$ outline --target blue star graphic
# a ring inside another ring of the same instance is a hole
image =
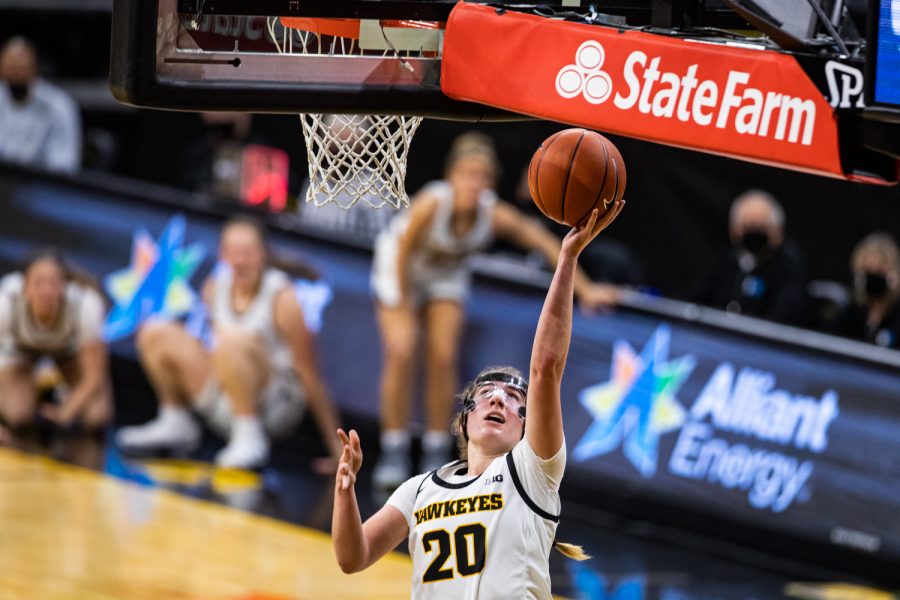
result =
[[[579,396],[580,403],[593,415],[594,421],[579,441],[572,456],[580,462],[610,452],[622,444],[626,456],[644,477],[653,477],[657,468],[659,436],[680,426],[684,420],[684,409],[674,396],[693,370],[697,361],[690,355],[669,361],[668,357],[671,334],[668,326],[660,325],[638,356],[625,341],[618,341],[614,346],[611,379],[607,382],[586,388]]]
[[[188,313],[196,303],[197,295],[190,285],[189,280],[206,255],[205,245],[198,243],[183,247],[186,225],[186,221],[183,215],[176,215],[168,222],[157,243],[144,229],[135,232],[132,253],[132,264],[127,268],[112,273],[105,278],[104,285],[115,302],[104,326],[104,338],[109,342],[131,335],[150,316],[178,317]]]

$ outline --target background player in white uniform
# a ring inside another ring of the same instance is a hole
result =
[[[376,240],[372,279],[379,328],[382,337],[384,365],[381,380],[381,455],[373,476],[377,487],[392,489],[411,475],[408,426],[419,333],[423,329],[426,337],[425,365],[426,430],[422,439],[424,471],[438,467],[449,459],[453,441],[447,433],[457,384],[457,356],[470,277],[467,258],[490,244],[495,235],[525,248],[537,250],[546,256],[550,264],[555,265],[560,251],[560,241],[542,226],[496,196],[493,190],[499,166],[491,139],[481,133],[468,133],[456,138],[447,160],[445,180],[430,183],[416,195],[409,210],[398,215]],[[608,285],[594,284],[578,269],[575,273],[575,292],[582,307],[593,309],[615,303],[616,289]]]
[[[0,413],[5,424],[15,431],[33,424],[37,409],[37,397],[34,369],[42,357],[52,358],[62,374],[69,390],[60,404],[46,404],[40,409],[44,417],[64,428],[77,423],[87,430],[100,430],[110,420],[112,411],[111,388],[109,381],[107,348],[101,336],[104,313],[103,299],[98,292],[71,272],[59,254],[52,250],[46,250],[33,257],[22,271],[9,274],[0,281]]]
[[[466,459],[405,481],[377,513],[362,524],[354,489],[356,475],[363,460],[357,433],[338,431],[343,447],[336,483],[332,531],[337,562],[348,573],[364,570],[407,537],[413,562],[412,595],[415,599],[435,598],[474,599],[550,599],[549,559],[560,508],[558,490],[565,465],[566,456],[560,400],[560,385],[570,342],[576,261],[582,249],[618,214],[624,203],[618,201],[600,221],[595,210],[586,224],[571,231],[563,241],[555,273],[538,324],[532,350],[529,385],[513,370],[491,368],[466,389],[456,434],[463,436]],[[567,546],[563,551],[572,556],[574,547]]]
[[[337,414],[318,371],[314,339],[304,322],[302,310],[287,274],[267,266],[266,232],[253,220],[236,218],[224,226],[220,242],[220,257],[225,266],[207,280],[202,293],[213,323],[213,344],[210,352],[179,323],[155,321],[143,325],[137,338],[140,359],[157,394],[161,409],[156,419],[142,426],[123,428],[116,438],[121,447],[132,452],[168,449],[192,450],[199,443],[201,431],[189,413],[189,406],[201,413],[216,432],[230,441],[215,459],[221,467],[256,468],[268,461],[270,438],[288,435],[301,420],[307,402],[333,455],[313,465],[320,472],[333,472],[340,449],[331,432],[338,424]]]

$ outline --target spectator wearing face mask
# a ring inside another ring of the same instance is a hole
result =
[[[851,256],[852,285],[854,301],[839,314],[834,323],[833,332],[839,335],[864,341],[888,348],[900,349],[900,253],[897,245],[890,235],[879,232],[870,234],[857,244]]]
[[[81,127],[78,108],[73,99],[62,90],[39,77],[37,55],[33,46],[24,37],[13,37],[0,48],[0,161],[7,161],[55,171],[76,172],[81,166]]]
[[[806,278],[805,262],[798,246],[784,236],[785,219],[783,209],[771,194],[760,190],[748,190],[736,198],[730,210],[729,221],[729,232],[732,245],[702,282],[694,301],[733,313],[787,323],[797,323],[803,318]]]

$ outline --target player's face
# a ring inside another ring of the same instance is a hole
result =
[[[480,193],[494,185],[494,166],[490,158],[480,153],[473,153],[460,156],[453,164],[448,173],[448,180],[453,189],[457,206],[461,209],[468,210],[475,210]]]
[[[32,264],[25,274],[24,287],[24,293],[26,301],[33,315],[42,320],[53,318],[61,305],[65,287],[64,275],[56,261],[49,260],[40,260]]]
[[[523,422],[523,417],[519,410],[524,407],[526,401],[525,394],[519,389],[512,385],[500,382],[490,382],[479,387],[473,395],[474,409],[469,413],[467,425],[470,442],[479,443],[486,451],[504,452],[514,447],[521,437]]]
[[[266,255],[265,249],[257,231],[251,226],[240,224],[235,224],[227,228],[223,233],[221,243],[221,259],[231,267],[235,283],[239,286],[255,286],[258,282],[265,267]]]

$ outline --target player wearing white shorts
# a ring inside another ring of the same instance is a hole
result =
[[[104,308],[101,295],[88,284],[77,281],[57,252],[47,249],[31,259],[22,271],[9,274],[0,281],[0,415],[7,426],[14,430],[25,428],[33,422],[37,409],[37,395],[35,387],[35,368],[42,357],[50,358],[60,370],[68,386],[68,392],[60,404],[47,404],[40,409],[44,417],[62,427],[78,423],[87,430],[99,430],[110,420],[112,410],[111,393],[107,369],[108,361],[106,346],[101,337]]]
[[[222,230],[220,254],[223,266],[204,284],[203,295],[214,328],[210,350],[178,323],[151,321],[140,329],[137,341],[140,358],[161,404],[158,418],[142,426],[122,428],[116,440],[125,451],[142,452],[166,449],[189,451],[198,445],[201,431],[189,413],[189,406],[201,414],[215,431],[230,441],[215,459],[221,467],[258,468],[268,460],[271,438],[283,437],[295,429],[308,404],[331,449],[332,459],[316,461],[315,468],[332,473],[339,448],[330,432],[338,423],[336,412],[318,372],[313,337],[305,325],[301,308],[287,274],[268,266],[264,230],[252,220],[237,218],[228,223]]]
[[[585,558],[577,547],[553,543],[561,506],[558,491],[565,464],[565,447],[560,399],[560,385],[570,342],[576,261],[583,248],[614,219],[625,203],[620,201],[600,220],[596,209],[584,226],[574,228],[564,239],[555,272],[536,330],[530,364],[530,384],[513,368],[487,368],[463,393],[463,407],[454,427],[463,459],[404,482],[377,513],[362,524],[354,488],[363,457],[357,432],[337,430],[343,449],[336,479],[332,534],[337,561],[344,572],[351,573],[365,569],[407,538],[413,562],[412,595],[414,599],[444,598],[463,599],[550,599],[549,552],[554,544],[570,557]]]
[[[425,406],[426,430],[422,438],[423,470],[433,469],[448,461],[453,441],[447,433],[457,382],[457,354],[463,323],[464,305],[470,286],[469,256],[488,246],[495,236],[543,254],[550,264],[555,264],[560,248],[558,239],[508,203],[498,199],[493,190],[499,166],[491,140],[482,134],[470,133],[456,138],[447,160],[445,180],[429,183],[416,195],[409,210],[396,216],[376,240],[372,274],[372,286],[376,301],[376,313],[383,344],[384,363],[381,381],[381,454],[373,476],[377,487],[393,489],[410,476],[408,419],[410,414],[412,381],[417,359],[417,340],[422,329],[425,334]],[[592,283],[580,270],[576,270],[574,286],[579,302],[589,310],[615,302],[615,287]]]

